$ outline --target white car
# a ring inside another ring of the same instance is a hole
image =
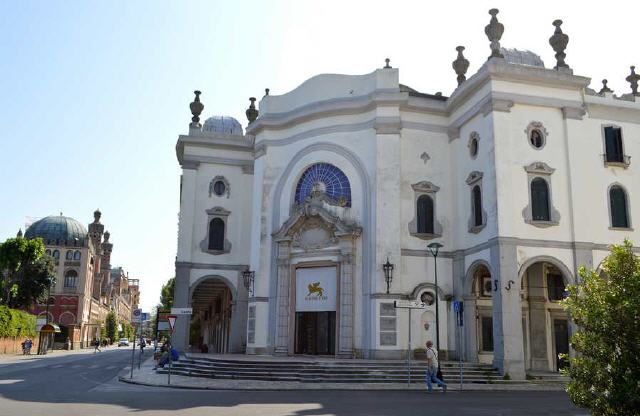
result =
[[[126,338],[121,338],[118,342],[118,347],[125,346],[129,346],[129,340]]]

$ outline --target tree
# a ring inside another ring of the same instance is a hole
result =
[[[162,286],[160,300],[160,308],[167,310],[171,309],[173,304],[175,284],[175,278],[170,278],[167,283]]]
[[[118,333],[117,328],[117,318],[115,312],[111,311],[106,315],[106,322],[105,327],[106,337],[109,338],[111,343],[114,342]]]
[[[613,246],[610,254],[603,263],[603,276],[592,270],[580,269],[581,282],[568,287],[568,296],[563,302],[566,309],[579,328],[571,339],[571,344],[578,355],[569,359],[570,365],[566,372],[571,378],[568,388],[569,397],[576,404],[590,409],[595,415],[640,415],[640,259],[633,253],[631,241],[625,240],[623,245]]]
[[[54,278],[55,272],[53,261],[45,253],[45,246],[40,238],[28,240],[21,237],[8,239],[0,245],[0,270],[2,274],[0,280],[0,303],[16,308],[28,308],[34,300],[38,300],[42,298],[49,286],[55,282]]]

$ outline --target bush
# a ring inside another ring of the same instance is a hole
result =
[[[0,337],[27,337],[25,336],[34,337],[36,334],[36,316],[30,314],[19,310],[9,308],[5,306],[0,306]]]

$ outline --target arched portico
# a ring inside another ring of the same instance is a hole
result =
[[[234,287],[225,277],[217,275],[208,275],[200,278],[191,286],[189,296],[191,306],[193,310],[191,317],[189,336],[189,341],[192,351],[215,353],[240,353],[246,345],[246,328],[242,316],[246,316],[246,311],[243,315],[237,308],[242,307],[246,308],[246,302],[238,302],[237,292]]]
[[[522,265],[519,273],[522,295],[525,366],[526,370],[543,371],[558,371],[565,363],[558,358],[559,353],[569,353],[569,342],[570,324],[567,314],[559,303],[564,297],[566,285],[572,283],[574,279],[568,268],[559,260],[550,256],[538,256],[525,261]]]

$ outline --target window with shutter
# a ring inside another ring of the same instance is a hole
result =
[[[417,205],[417,233],[434,234],[434,218],[433,199],[427,195],[423,195],[418,198]]]
[[[208,246],[209,250],[224,250],[224,237],[225,225],[223,220],[219,218],[215,218],[211,220],[209,228],[209,242]]]
[[[622,143],[622,139],[621,128],[609,126],[604,128],[605,134],[605,140],[606,162],[615,162],[624,163],[624,157]]]
[[[476,185],[473,189],[472,194],[473,201],[473,205],[474,225],[479,226],[483,224],[482,213],[482,202],[481,191],[480,187]]]
[[[618,186],[612,186],[609,192],[610,203],[611,219],[611,226],[615,228],[629,228],[629,222],[628,217],[626,195],[624,190]]]
[[[531,182],[532,214],[532,219],[535,221],[550,221],[550,209],[548,187],[546,181],[541,178],[536,178]]]

